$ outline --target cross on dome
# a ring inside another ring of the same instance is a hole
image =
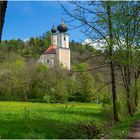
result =
[[[64,32],[67,32],[68,30],[68,28],[64,22],[63,17],[62,18],[61,25],[60,23],[57,27],[57,29],[60,33]]]

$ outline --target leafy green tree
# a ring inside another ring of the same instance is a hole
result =
[[[95,93],[94,81],[92,75],[89,73],[82,73],[78,79],[79,92],[81,95],[81,101],[84,102],[85,101],[86,102],[90,102],[94,101],[95,97],[94,93]]]
[[[133,80],[134,78],[132,77],[138,78],[137,71],[133,77],[134,68],[135,69],[137,69],[137,65],[132,65],[136,62],[133,61],[137,60],[132,58],[136,55],[135,54],[136,50],[138,50],[138,42],[137,44],[138,39],[139,21],[140,21],[139,14],[139,10],[138,10],[140,5],[139,5],[140,3],[136,1],[137,2],[133,2],[131,1],[129,2],[123,2],[117,3],[120,10],[117,11],[115,15],[116,18],[115,23],[116,28],[114,29],[116,41],[118,51],[121,52],[119,56],[120,58],[124,58],[120,61],[119,57],[118,59],[115,60],[118,60],[117,63],[122,75],[123,79],[124,86],[126,91],[127,99],[126,98],[127,106],[127,111],[130,116],[134,115],[133,114],[131,101],[132,95],[131,91]],[[137,94],[136,95],[137,97]]]
[[[94,83],[94,79],[90,72],[86,71],[88,69],[88,65],[84,63],[80,63],[82,64],[77,64],[73,65],[74,78],[77,84],[77,88],[75,94],[74,93],[75,99],[75,100],[83,102],[91,102],[95,100],[95,94],[94,94],[96,89],[95,88]]]
[[[116,93],[117,95],[116,86],[115,67],[113,58],[114,48],[114,41],[113,36],[114,38],[113,29],[114,26],[113,21],[113,12],[115,9],[114,3],[109,1],[103,2],[104,1],[98,2],[91,2],[93,1],[85,2],[79,2],[71,1],[73,2],[68,2],[72,5],[72,9],[66,9],[61,3],[61,5],[64,10],[72,19],[72,21],[76,21],[75,20],[79,21],[80,27],[84,27],[83,29],[83,33],[89,38],[92,40],[96,39],[100,40],[104,40],[106,42],[105,49],[108,53],[106,58],[109,63],[108,62],[111,71],[110,75],[111,79],[112,91],[111,89],[112,94],[113,112],[113,118],[114,122],[118,121],[117,101],[117,98]],[[100,6],[100,10],[99,12],[98,5]]]
[[[6,61],[2,63],[1,76],[0,75],[1,81],[1,85],[0,83],[2,99],[17,100],[26,100],[27,98],[27,92],[26,90],[29,84],[29,83],[26,78],[26,77],[29,73],[30,72],[26,73],[25,70],[26,64],[23,57],[20,56],[12,53],[7,55],[7,60],[4,60]]]

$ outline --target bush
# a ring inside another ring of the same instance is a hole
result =
[[[31,99],[28,99],[29,102],[42,102],[44,101],[40,98],[35,98]]]
[[[77,78],[78,86],[78,90],[75,94],[76,98],[76,100],[79,100],[81,102],[93,102],[94,98],[95,95],[93,94],[95,93],[94,80],[92,76],[89,72],[84,72],[86,73],[83,73],[79,76]]]
[[[104,118],[108,126],[111,125],[112,125],[113,121],[113,117],[112,119],[113,114],[112,109],[113,111],[111,104],[103,104],[102,107],[101,113],[103,118]]]
[[[58,103],[62,103],[66,101],[67,99],[67,91],[65,83],[62,79],[61,81],[56,82],[54,86],[54,87],[51,88],[51,96],[53,97],[54,101],[54,102]]]
[[[54,103],[55,102],[52,96],[48,95],[45,95],[43,98],[43,102],[48,103]]]
[[[100,135],[101,130],[102,129],[100,129],[91,121],[84,123],[83,122],[79,125],[81,129],[82,129],[84,134],[86,135],[88,139],[94,139],[92,138],[98,137],[99,133]]]

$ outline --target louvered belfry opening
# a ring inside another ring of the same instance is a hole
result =
[[[2,30],[3,28],[5,15],[7,6],[7,1],[0,1],[0,42],[1,40],[2,34]]]

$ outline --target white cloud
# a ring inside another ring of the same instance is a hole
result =
[[[107,45],[106,41],[102,39],[103,40],[94,40],[94,41],[90,39],[87,39],[83,42],[81,43],[84,45],[88,45],[98,50],[103,50],[103,48]]]
[[[99,39],[95,40],[89,39],[87,39],[83,42],[81,43],[84,45],[88,45],[98,50],[100,50],[104,51],[106,49],[104,48],[108,46],[108,45],[105,39]],[[113,49],[114,47],[114,50],[121,48],[122,49],[126,49],[126,44],[124,39],[122,38],[119,43],[114,44]],[[134,45],[133,43],[132,47],[136,47],[135,43]]]

